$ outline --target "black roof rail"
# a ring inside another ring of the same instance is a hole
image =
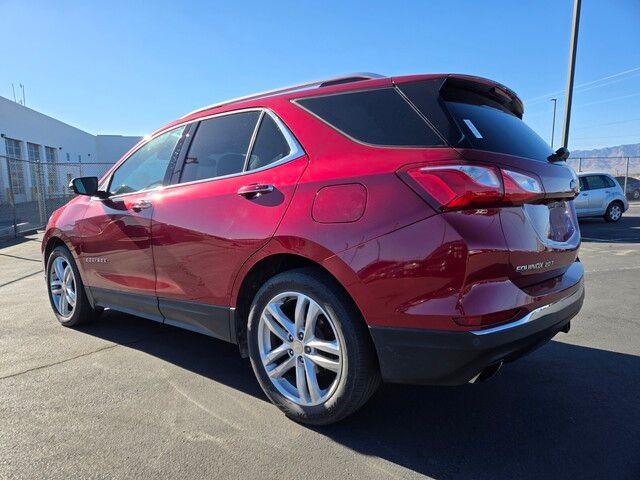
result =
[[[307,82],[285,87],[244,96],[231,99],[194,110],[184,115],[180,118],[184,118],[196,113],[213,108],[220,107],[231,103],[272,96],[275,95],[313,88],[318,88],[352,82],[380,78],[384,78],[384,75],[367,72],[360,72],[311,82]]]

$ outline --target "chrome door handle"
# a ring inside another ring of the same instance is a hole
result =
[[[149,208],[152,206],[151,202],[145,200],[141,200],[132,205],[131,209],[136,212],[140,212],[141,210]]]
[[[257,184],[252,184],[241,187],[237,192],[238,194],[247,198],[254,198],[266,193],[270,193],[274,190],[274,186],[269,184],[259,184],[255,183]]]

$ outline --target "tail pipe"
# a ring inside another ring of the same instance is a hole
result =
[[[496,375],[501,368],[504,361],[500,361],[500,362],[490,365],[486,367],[482,370],[474,377],[468,383],[474,384],[482,382]]]

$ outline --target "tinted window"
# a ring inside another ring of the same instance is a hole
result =
[[[504,105],[482,93],[459,87],[454,85],[450,86],[441,79],[430,80],[400,84],[399,88],[422,113],[443,137],[454,147],[470,148],[525,157],[545,161],[553,152],[546,142],[542,139],[519,118]]]
[[[287,156],[290,152],[290,148],[285,138],[277,125],[270,115],[265,114],[262,119],[254,145],[252,149],[248,166],[248,170],[260,168],[277,161]]]
[[[454,118],[458,126],[473,148],[488,151],[530,158],[547,162],[547,157],[553,153],[549,145],[521,120],[512,113],[484,104],[475,104],[447,101],[446,106]]]
[[[616,184],[610,177],[606,176],[601,176],[601,177],[605,183],[606,187],[612,187],[616,186]]]
[[[180,182],[185,182],[228,175],[243,171],[248,147],[260,113],[256,111],[251,111],[217,117],[202,121],[198,127],[188,153],[186,157]]]
[[[416,112],[393,88],[387,88],[369,91],[351,92],[341,94],[318,97],[300,99],[296,102],[316,115],[338,130],[355,139],[369,144],[385,146],[440,146],[444,143]]]
[[[579,177],[579,181],[580,189],[581,191],[588,190],[589,188],[587,182],[586,177]]]
[[[606,181],[606,177],[599,175],[592,175],[584,177],[587,186],[586,190],[592,190],[597,189],[606,188],[608,185]]]
[[[151,140],[124,161],[113,174],[110,185],[110,192],[114,194],[122,194],[157,187],[162,185],[167,168],[174,150],[183,132],[185,127],[178,127]]]

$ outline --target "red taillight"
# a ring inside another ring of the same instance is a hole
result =
[[[438,205],[440,210],[446,210],[519,204],[532,201],[541,197],[543,192],[539,181],[532,176],[491,166],[466,164],[426,165],[409,168],[401,172],[400,176],[406,180],[407,176],[427,193]]]

